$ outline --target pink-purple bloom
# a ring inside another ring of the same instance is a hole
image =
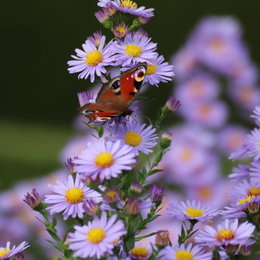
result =
[[[154,10],[153,8],[145,9],[145,7],[144,6],[138,7],[136,3],[134,1],[124,0],[113,0],[115,1],[110,1],[110,4],[116,8],[116,10],[121,12],[130,14],[135,16],[139,16],[147,18],[150,18],[154,16],[153,12]]]
[[[250,116],[253,118],[254,118],[256,125],[260,127],[260,106],[259,106],[255,107],[255,108],[252,115]]]
[[[155,52],[157,45],[156,43],[151,42],[151,39],[146,36],[144,36],[140,34],[128,33],[124,39],[125,40],[120,40],[116,41],[113,45],[113,50],[115,54],[114,58],[117,62],[120,65],[124,67],[126,66],[138,64],[136,63],[140,62],[145,62],[149,63],[149,61],[156,58],[158,54]]]
[[[105,46],[105,40],[106,40],[105,36],[101,36],[100,43],[98,47],[89,40],[87,40],[82,46],[83,50],[75,49],[76,55],[70,56],[75,59],[68,62],[68,64],[70,67],[69,69],[68,67],[69,73],[75,73],[80,72],[78,77],[81,79],[90,77],[90,82],[94,82],[95,76],[101,77],[102,73],[106,73],[107,71],[105,67],[109,66],[114,64],[113,52],[111,50],[111,43]]]
[[[2,260],[9,259],[17,254],[21,253],[23,251],[27,248],[29,247],[28,243],[24,241],[17,246],[15,246],[11,247],[11,243],[9,242],[6,243],[6,246],[2,247],[1,245],[0,247],[0,260]]]
[[[95,202],[99,202],[101,199],[100,194],[95,191],[90,189],[86,185],[82,183],[78,174],[76,177],[75,182],[70,174],[66,182],[56,181],[57,185],[53,185],[49,184],[49,188],[56,194],[46,195],[45,202],[50,205],[47,208],[50,212],[52,214],[63,212],[63,216],[65,220],[70,216],[74,218],[78,217],[83,219],[84,207],[83,209],[84,202],[88,199],[94,200]]]
[[[158,137],[156,133],[156,129],[154,129],[150,124],[147,128],[145,124],[140,124],[132,120],[118,126],[117,125],[108,129],[112,135],[108,137],[108,140],[117,141],[115,140],[120,140],[126,145],[130,148],[131,148],[134,153],[137,154],[140,152],[147,154],[152,152],[152,148],[156,146],[157,142],[156,141]]]
[[[119,140],[115,142],[104,142],[104,140],[100,140],[95,143],[88,143],[87,148],[80,153],[77,158],[72,161],[75,165],[74,169],[78,173],[84,178],[90,178],[93,180],[98,180],[103,181],[106,179],[114,178],[121,174],[123,170],[128,170],[132,169],[132,165],[136,162],[135,157],[135,153],[132,152],[132,148],[127,145],[121,143],[121,141]]]
[[[186,219],[193,220],[191,219],[197,220],[201,222],[207,221],[212,219],[218,214],[218,210],[214,209],[209,206],[204,205],[200,202],[187,200],[186,202],[180,201],[182,202],[174,202],[170,203],[168,209],[168,213],[173,217],[178,219],[182,221]]]
[[[231,154],[229,158],[232,159],[237,159],[243,156],[244,156],[247,158],[252,158],[255,160],[259,160],[260,158],[260,129],[258,128],[253,129],[250,134],[246,135],[243,145],[238,148],[235,152]]]
[[[255,229],[255,226],[250,223],[246,221],[241,224],[239,224],[238,219],[232,220],[231,221],[227,219],[222,223],[220,224],[215,228],[209,225],[205,226],[203,231],[199,231],[199,232],[195,238],[196,242],[205,246],[212,247],[218,246],[237,245],[243,245],[247,243],[248,239],[250,239]]]
[[[112,254],[112,250],[116,244],[119,240],[126,232],[124,224],[122,220],[116,220],[117,216],[115,214],[109,218],[107,216],[105,212],[103,212],[100,218],[95,215],[93,221],[89,221],[86,225],[82,226],[75,226],[75,232],[69,234],[67,241],[69,244],[69,248],[74,252],[73,257],[89,258],[88,257],[100,259],[103,256],[107,254]]]
[[[211,260],[212,258],[212,254],[211,252],[207,252],[201,247],[197,245],[193,246],[191,243],[187,245],[182,244],[179,246],[168,246],[161,250],[158,256],[158,259],[163,260],[179,260],[183,259],[202,260]]]

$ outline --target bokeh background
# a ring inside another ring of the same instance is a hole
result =
[[[1,83],[0,158],[1,170],[0,189],[5,189],[17,180],[44,174],[58,167],[60,163],[57,158],[58,152],[74,131],[72,125],[73,119],[77,113],[78,105],[75,92],[89,88],[89,82],[84,80],[78,80],[76,75],[68,75],[66,63],[75,48],[80,46],[91,33],[102,28],[94,16],[94,12],[98,10],[95,0],[79,0],[75,1],[61,0],[37,0],[15,1],[2,1],[1,28]],[[260,35],[256,29],[260,22],[259,12],[260,4],[258,0],[239,1],[225,0],[211,1],[201,0],[197,1],[185,0],[139,0],[139,4],[156,8],[156,15],[145,27],[154,41],[159,43],[158,51],[167,58],[177,51],[185,42],[189,33],[202,18],[209,15],[232,15],[240,21],[245,31],[244,38],[249,47],[253,61],[260,66]],[[151,97],[157,97],[154,101],[158,104],[162,104],[171,91],[172,83],[167,87],[158,89],[153,87],[147,95]],[[152,117],[157,111],[148,110]]]
[[[73,136],[77,134],[75,127],[75,118],[78,114],[78,103],[76,93],[87,89],[91,86],[88,80],[78,80],[76,74],[72,75],[68,74],[66,64],[75,48],[80,48],[81,44],[94,32],[103,29],[93,15],[98,9],[96,0],[79,0],[75,1],[61,0],[31,0],[19,1],[15,0],[1,3],[2,8],[0,29],[1,33],[1,76],[2,82],[1,86],[0,153],[0,190],[4,191],[19,181],[46,175],[64,166],[60,157],[60,152]],[[190,33],[204,17],[215,15],[224,15],[232,16],[240,22],[244,32],[244,40],[248,47],[253,62],[260,68],[260,35],[257,30],[260,20],[259,14],[260,4],[258,0],[239,1],[227,0],[210,1],[202,0],[195,1],[189,0],[137,0],[137,4],[155,8],[155,16],[145,27],[154,42],[158,42],[158,52],[169,59],[183,47]],[[145,102],[148,108],[152,103],[154,109],[146,109],[144,114],[154,118],[159,108],[167,99],[172,92],[175,83],[170,83],[161,88],[151,87],[145,95],[151,99]],[[15,214],[13,218],[8,220],[7,224],[13,228],[16,233],[19,228],[21,237],[23,233]],[[30,215],[29,211],[22,211],[19,217],[32,225],[36,225],[34,217]],[[43,187],[42,194],[46,193],[48,179],[39,179],[36,183],[38,188]],[[231,167],[231,162],[224,159],[223,173],[230,173]],[[21,183],[16,189],[22,194],[28,191],[29,187]],[[9,206],[4,204],[5,198],[8,194],[2,193],[0,200],[1,208]],[[37,259],[43,259],[40,248],[31,247],[37,253]],[[0,239],[1,229],[5,225],[0,215]],[[19,203],[16,197],[12,195],[14,202]],[[42,232],[40,225],[36,232]],[[231,113],[231,121],[236,115]],[[248,123],[249,129],[253,125]],[[10,233],[15,233],[10,229]]]

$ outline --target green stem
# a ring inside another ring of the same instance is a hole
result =
[[[135,241],[139,241],[145,238],[156,235],[157,233],[158,232],[153,232],[151,233],[150,233],[146,235],[138,237],[135,238]]]

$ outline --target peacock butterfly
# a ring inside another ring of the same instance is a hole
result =
[[[132,102],[134,97],[139,91],[141,87],[147,68],[147,63],[138,63],[135,67],[122,73],[119,77],[114,78],[109,82],[104,84],[101,88],[98,94],[96,99],[96,103],[88,103],[84,105],[80,108],[80,113],[87,117],[92,121],[96,121],[100,122],[105,121],[118,116],[124,116],[129,115],[133,112],[129,108],[130,103]]]

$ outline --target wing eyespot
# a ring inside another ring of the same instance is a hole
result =
[[[146,67],[142,65],[138,67],[135,71],[134,75],[135,81],[139,82],[143,81],[146,71]]]

